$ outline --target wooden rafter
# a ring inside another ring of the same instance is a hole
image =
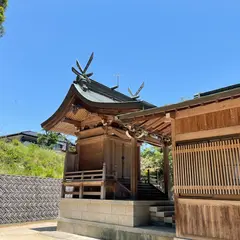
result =
[[[171,133],[171,126],[169,125],[168,127],[161,131],[161,134],[165,136],[168,135],[172,134]]]
[[[159,118],[155,119],[157,118],[149,120],[143,125],[146,127],[150,126],[155,123],[159,121],[161,118]]]
[[[149,128],[148,129],[149,132],[154,132],[164,125],[165,124],[163,120],[161,123],[160,121],[157,125],[153,126],[152,126]]]
[[[168,123],[163,123],[163,124],[156,128],[155,131],[161,131],[168,127],[170,124]]]
[[[139,127],[143,126],[144,125],[149,121],[147,120],[143,121],[141,121],[139,125]]]
[[[157,129],[157,127],[158,127],[163,124],[164,124],[165,118],[162,118],[160,119],[150,126],[150,129]]]
[[[155,117],[159,117],[161,118],[165,116],[165,112],[157,113],[155,115],[155,113],[147,115],[148,114],[144,115],[137,116],[135,117],[134,115],[140,114],[140,112],[136,112],[131,114],[133,115],[133,116],[128,118],[127,117],[127,116],[123,118],[124,117],[119,116],[119,119],[124,122],[138,121],[145,120],[151,120],[157,118]],[[127,114],[122,114],[122,116],[127,115],[129,114],[130,116],[130,113],[125,113]],[[147,111],[146,109],[145,111]]]
[[[76,120],[73,120],[69,118],[65,118],[61,121],[71,124],[73,124],[75,126],[80,126],[81,124],[81,122]]]

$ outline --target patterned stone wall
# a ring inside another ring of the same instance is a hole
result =
[[[59,205],[61,194],[61,180],[59,179],[44,178],[34,177],[20,176],[6,175],[0,175],[0,224],[6,224],[32,221],[54,219],[58,216],[59,209]]]

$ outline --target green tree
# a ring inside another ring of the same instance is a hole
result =
[[[49,131],[44,131],[46,132],[42,134],[38,134],[38,140],[37,138],[38,145],[51,149],[56,145],[59,140],[64,140],[64,138],[61,134]]]
[[[5,20],[5,11],[7,7],[8,3],[8,0],[0,0],[0,37],[2,37],[4,33],[4,30],[3,23]]]
[[[144,148],[144,149],[141,153],[141,170],[143,175],[146,175],[148,169],[150,172],[154,172],[158,170],[162,171],[163,169],[163,154],[160,150],[160,148],[152,146],[151,146]]]
[[[164,170],[164,166],[163,153],[161,148],[159,147],[150,146],[145,148],[144,148],[142,152],[141,153],[141,174],[144,176],[146,176],[149,169],[150,173],[154,173],[158,172],[158,174],[160,181],[163,181]],[[173,181],[173,170],[172,157],[171,146],[169,149],[169,165],[170,177],[170,181]]]

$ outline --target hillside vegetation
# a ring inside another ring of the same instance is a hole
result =
[[[65,154],[61,153],[57,153],[52,150],[42,148],[37,145],[33,144],[26,146],[16,140],[7,143],[3,140],[0,140],[0,174],[9,174],[31,176],[35,176],[55,178],[62,178],[64,161]]]
[[[43,147],[33,144],[26,146],[14,139],[12,142],[5,142],[4,140],[0,140],[0,174],[11,174],[16,175],[35,176],[55,178],[62,178],[63,174],[63,170],[65,154],[63,153],[57,153],[47,147],[49,146]],[[142,150],[141,155],[141,174],[146,177],[148,169],[153,173],[158,172],[163,179],[163,154],[160,150],[160,148],[148,146]],[[170,163],[171,179],[172,177],[172,157],[170,152]]]

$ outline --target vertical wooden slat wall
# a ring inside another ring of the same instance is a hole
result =
[[[215,194],[219,195],[224,194],[230,194],[235,195],[240,194],[240,139],[232,139],[230,140],[222,140],[203,143],[188,144],[177,146],[173,149],[175,157],[174,168],[174,192],[178,194]]]

